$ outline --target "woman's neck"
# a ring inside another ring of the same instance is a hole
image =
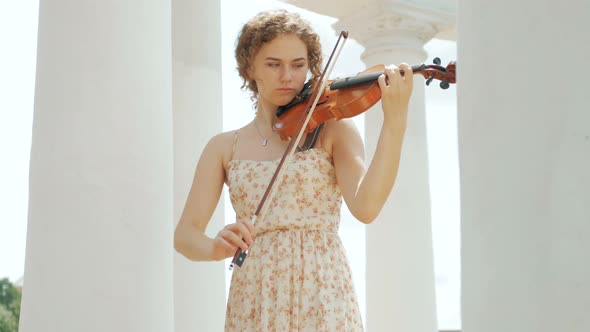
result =
[[[259,100],[257,106],[257,112],[256,117],[259,118],[259,123],[267,127],[271,127],[275,123],[277,118],[275,114],[278,106],[267,103],[262,100]]]

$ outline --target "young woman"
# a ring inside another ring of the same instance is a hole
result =
[[[239,36],[235,53],[239,72],[252,96],[257,110],[253,121],[238,130],[222,133],[212,138],[202,153],[184,210],[175,232],[175,249],[191,260],[221,260],[233,256],[237,249],[249,250],[249,255],[241,268],[234,269],[227,308],[225,331],[362,331],[362,324],[348,261],[338,235],[342,197],[351,212],[359,221],[368,224],[377,217],[391,190],[396,177],[406,125],[406,116],[412,88],[412,69],[406,64],[388,66],[379,81],[384,119],[374,157],[368,168],[364,161],[364,147],[358,131],[351,120],[327,121],[312,148],[295,153],[281,185],[263,218],[252,225],[250,221],[287,145],[273,130],[277,108],[290,102],[302,89],[309,76],[316,81],[322,69],[322,58],[319,37],[299,15],[280,10],[260,13],[245,24]],[[230,197],[237,216],[236,222],[225,226],[213,239],[203,234],[220,197],[224,183],[229,187]]]

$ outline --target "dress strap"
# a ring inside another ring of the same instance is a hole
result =
[[[236,130],[234,134],[234,137],[232,147],[232,152],[230,158],[230,160],[233,160],[235,152],[237,140],[238,140],[238,136],[239,130]]]

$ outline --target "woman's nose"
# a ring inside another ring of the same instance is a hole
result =
[[[280,79],[283,81],[289,81],[292,79],[293,75],[293,74],[288,66],[283,66],[281,70],[281,72]]]

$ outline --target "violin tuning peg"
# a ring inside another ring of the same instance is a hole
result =
[[[433,79],[434,79],[434,75],[430,76],[426,81],[426,85],[429,86]]]
[[[437,65],[440,65],[441,63],[441,61],[439,57],[435,57],[433,60],[433,63]]]
[[[441,88],[446,90],[447,89],[448,89],[450,85],[448,81],[442,81],[441,80],[440,85]]]

